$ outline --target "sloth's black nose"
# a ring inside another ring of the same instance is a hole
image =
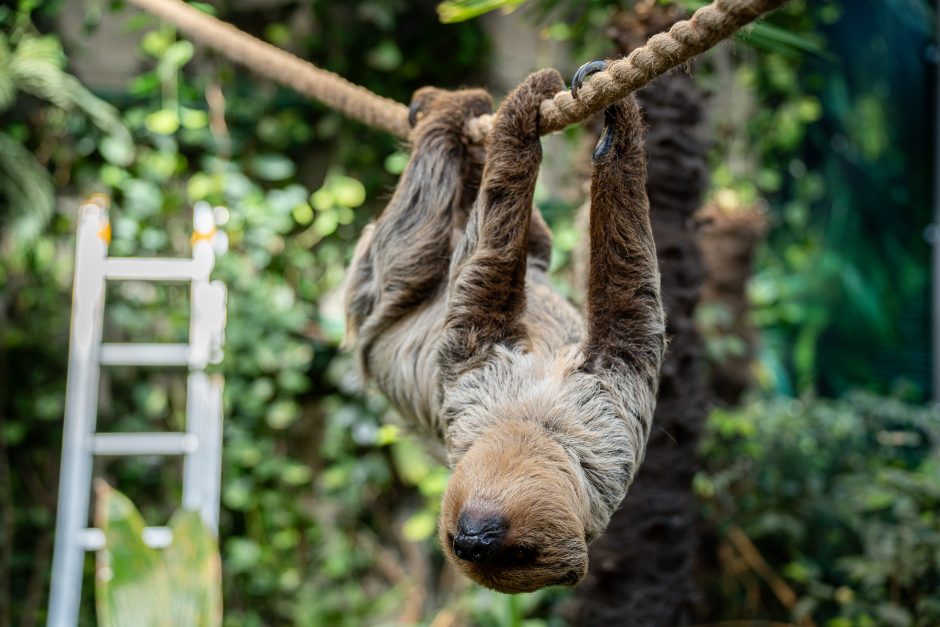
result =
[[[492,558],[495,552],[501,545],[508,528],[506,520],[500,516],[486,515],[476,515],[466,512],[462,512],[458,520],[458,529],[453,541],[453,551],[458,558],[474,563],[485,562]]]

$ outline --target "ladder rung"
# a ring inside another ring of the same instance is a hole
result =
[[[100,349],[100,364],[107,366],[186,366],[189,362],[189,344],[159,343],[103,343]]]
[[[133,258],[113,257],[105,260],[105,275],[106,279],[121,280],[190,281],[194,279],[198,266],[191,259]]]
[[[92,453],[101,456],[160,455],[182,455],[194,452],[198,447],[198,440],[195,435],[188,433],[155,432],[151,433],[98,433],[92,437]]]
[[[148,547],[156,549],[167,548],[172,542],[172,530],[168,527],[144,527],[142,534],[142,540]],[[86,550],[90,551],[103,549],[106,544],[106,538],[104,533],[101,529],[95,528],[85,528],[81,533],[79,541],[82,547]]]

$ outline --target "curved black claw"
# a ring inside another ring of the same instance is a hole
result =
[[[582,86],[586,78],[593,74],[601,71],[607,69],[607,62],[602,60],[587,62],[579,68],[575,73],[571,82],[571,94],[573,98],[577,99],[579,90]]]
[[[616,118],[612,108],[617,105],[611,105],[604,109],[604,128],[593,153],[592,158],[595,161],[605,156],[609,151],[613,143],[614,131],[613,127],[616,123]]]
[[[417,101],[412,101],[409,107],[408,121],[411,128],[415,127],[418,119],[418,115],[421,111],[421,102],[416,100]]]

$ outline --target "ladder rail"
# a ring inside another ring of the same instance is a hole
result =
[[[218,374],[212,374],[209,380],[209,384],[211,392],[208,396],[209,406],[207,413],[208,418],[204,434],[206,462],[206,472],[204,480],[205,490],[202,515],[208,526],[218,534],[221,498],[222,451],[223,443],[223,396],[224,378]]]
[[[63,450],[58,490],[59,494],[56,516],[55,545],[50,596],[49,625],[62,626],[74,624],[79,608],[85,551],[79,537],[86,524],[89,509],[93,460],[88,453],[88,442],[95,429],[99,377],[98,352],[102,332],[105,291],[103,272],[103,261],[106,254],[106,244],[100,236],[104,223],[104,206],[93,201],[80,208],[75,260],[76,268],[83,267],[83,273],[76,273],[74,284],[63,440]]]

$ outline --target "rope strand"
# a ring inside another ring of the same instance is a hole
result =
[[[541,103],[541,134],[549,134],[581,121],[660,76],[707,50],[766,13],[782,6],[788,0],[716,0],[696,11],[690,19],[675,23],[668,32],[655,35],[643,46],[632,51],[627,57],[611,62],[605,70],[592,75],[580,89],[578,100],[567,91],[558,92],[554,97]],[[287,86],[365,124],[405,138],[409,135],[408,109],[405,105],[381,96],[250,35],[214,17],[198,11],[181,0],[127,0],[132,4],[173,24],[196,41],[212,48],[263,76]],[[466,134],[475,142],[483,142],[491,127],[492,117],[485,115],[467,121]]]

